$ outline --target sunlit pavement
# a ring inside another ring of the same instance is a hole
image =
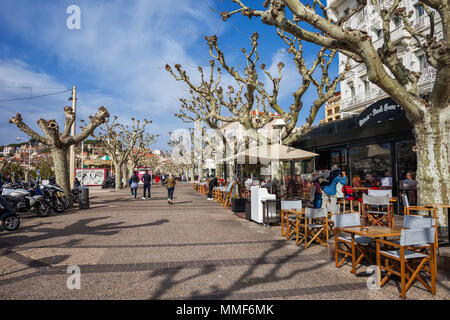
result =
[[[167,190],[159,185],[152,185],[152,200],[141,200],[143,188],[140,186],[137,200],[131,200],[129,189],[118,191],[90,188],[91,208],[87,210],[72,209],[64,214],[42,218],[27,213],[16,232],[0,231],[0,298],[5,299],[390,299],[399,299],[399,283],[391,280],[381,289],[368,289],[369,274],[365,265],[358,269],[358,277],[352,275],[348,264],[338,269],[330,259],[328,249],[321,246],[311,246],[306,252],[294,242],[280,237],[280,226],[264,227],[238,217],[228,210],[194,192],[191,184],[178,184],[175,190],[175,205],[167,204]],[[441,276],[438,283],[436,296],[432,296],[417,281],[408,292],[408,299],[450,299],[450,280]],[[76,270],[80,270],[80,289],[76,288],[77,283]]]

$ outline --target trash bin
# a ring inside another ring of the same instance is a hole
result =
[[[249,199],[247,199],[245,203],[245,212],[246,212],[245,216],[246,220],[251,221],[251,200]]]
[[[231,207],[232,212],[244,212],[245,210],[245,204],[246,200],[244,199],[242,199],[232,198]]]
[[[79,209],[89,209],[89,188],[84,186],[82,186],[78,188],[80,192],[79,197]]]

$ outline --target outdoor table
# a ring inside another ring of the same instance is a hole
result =
[[[269,219],[269,207],[270,203],[281,203],[281,200],[279,199],[264,199],[266,200],[261,200],[263,207],[263,225],[271,227]]]
[[[449,222],[450,220],[450,204],[432,204],[428,205],[425,206],[429,207],[446,208],[447,208],[448,220]],[[449,227],[447,227],[448,233],[448,240],[450,244],[450,231]]]
[[[380,238],[395,237],[399,237],[401,234],[401,228],[393,228],[382,226],[369,226],[365,227],[360,226],[354,227],[341,228],[340,231],[345,232],[351,234],[352,244],[352,268],[351,272],[356,276],[356,266],[355,245],[356,247],[355,239],[355,235],[361,236],[373,239]],[[358,247],[367,258],[367,253],[359,246]]]

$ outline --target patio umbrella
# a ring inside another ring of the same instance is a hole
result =
[[[274,144],[270,145],[266,145],[253,147],[229,157],[219,160],[220,163],[227,162],[235,161],[242,162],[255,162],[253,163],[264,161],[280,161],[299,160],[303,160],[310,159],[318,155],[318,154],[303,150],[279,144]]]

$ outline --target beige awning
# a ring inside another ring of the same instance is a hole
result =
[[[318,155],[318,154],[303,150],[291,147],[278,144],[271,145],[265,145],[261,146],[253,147],[229,157],[220,160],[219,163],[229,162],[248,163],[266,162],[275,161],[303,160],[310,159]]]

